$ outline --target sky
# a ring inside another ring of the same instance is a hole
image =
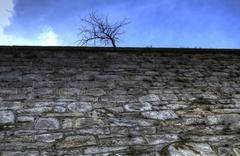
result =
[[[78,35],[79,29],[83,24],[80,19],[87,17],[90,12],[95,11],[100,17],[108,16],[110,22],[115,22],[120,21],[126,17],[131,23],[122,29],[126,32],[120,37],[120,41],[116,46],[123,47],[163,47],[186,48],[240,48],[240,0],[124,0],[34,0],[0,0],[0,45],[30,45],[53,46],[78,46],[76,42],[80,37]]]

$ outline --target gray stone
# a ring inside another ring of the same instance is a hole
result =
[[[164,135],[146,135],[145,137],[148,143],[151,145],[164,144],[174,142],[178,140],[179,139],[177,135],[173,134],[166,134]]]
[[[138,111],[136,112],[143,111],[147,111],[152,109],[151,103],[150,105],[148,102],[144,102],[142,103],[136,103],[128,104],[124,105],[125,110],[128,111],[136,111],[134,112]]]
[[[34,121],[34,117],[32,116],[18,116],[17,119],[18,122],[33,122]]]
[[[19,71],[10,71],[12,72],[8,72],[2,73],[0,75],[0,81],[18,81],[22,80],[22,73]]]
[[[35,107],[33,108],[25,109],[17,111],[20,113],[28,113],[35,114],[39,114],[52,111],[52,107]]]
[[[50,134],[46,134],[36,135],[35,138],[37,141],[51,143],[51,142],[55,142],[55,141],[63,138],[63,134],[61,133],[52,133]]]
[[[209,124],[211,125],[222,124],[228,128],[232,130],[236,130],[240,129],[240,115],[238,114],[222,114],[218,115],[214,115],[210,116],[207,117],[208,123]]]
[[[130,122],[128,119],[121,119],[113,118],[109,118],[109,123],[111,127],[117,126],[118,128],[118,126],[121,127],[133,127],[137,125],[138,124]]]
[[[65,118],[63,121],[62,126],[63,129],[72,128],[73,128],[73,120],[69,118]]]
[[[32,136],[33,134],[40,133],[46,133],[46,130],[18,130],[14,132],[14,135],[17,136]]]
[[[13,112],[11,111],[0,111],[0,125],[4,124],[2,125],[7,124],[13,124],[15,121],[15,116]]]
[[[36,129],[59,129],[60,127],[59,121],[55,118],[39,118],[36,123],[35,126]]]
[[[23,108],[23,104],[20,102],[7,102],[3,101],[5,102],[0,102],[0,110],[10,110],[8,109],[13,110],[18,110]]]
[[[120,135],[111,135],[109,136],[105,136],[105,138],[101,138],[100,136],[99,141],[100,145],[105,146],[114,146],[116,147],[121,146],[138,145],[146,145],[146,141],[143,137],[139,136],[134,136],[129,138],[125,137],[119,137],[122,135],[118,136]]]
[[[233,148],[233,150],[236,156],[240,156],[240,148]]]
[[[5,133],[4,132],[0,132],[0,139],[4,139]]]
[[[150,94],[145,96],[139,97],[139,101],[142,103],[147,102],[153,102],[160,101],[159,97],[156,95],[154,94]]]
[[[39,152],[37,151],[33,151],[19,152],[21,151],[16,152],[4,151],[5,152],[0,152],[1,156],[39,156]]]
[[[97,96],[101,96],[107,93],[102,89],[100,88],[93,88],[95,89],[90,89],[86,91],[86,95],[96,96],[99,97]]]
[[[174,94],[164,94],[160,95],[161,100],[173,101],[177,101],[178,99],[176,95]]]
[[[60,146],[58,147],[65,148],[81,147],[83,146],[96,145],[96,141],[94,137],[92,136],[85,136],[81,135],[77,135],[75,136],[68,136],[62,141],[58,144]]]
[[[67,111],[66,110],[66,108],[61,106],[57,106],[54,108],[54,112],[59,112],[59,113]]]
[[[163,120],[170,119],[175,119],[179,117],[175,114],[175,112],[171,110],[166,110],[164,111],[151,111],[143,112],[141,113],[143,117],[153,119]]]
[[[90,128],[92,127],[88,128],[82,128],[77,130],[76,133],[79,134],[86,134],[95,135],[99,135],[110,134],[110,130],[106,127],[98,127]]]
[[[202,143],[182,143],[181,142],[173,144],[168,147],[167,151],[164,152],[168,153],[172,156],[217,156],[217,155],[208,144]],[[165,148],[164,150],[166,150]]]
[[[232,148],[220,147],[222,148],[218,148],[218,155],[221,156],[233,156],[234,155],[232,150],[230,149]]]
[[[84,153],[87,154],[96,154],[101,153],[116,152],[122,151],[128,148],[126,147],[88,147],[85,151],[84,149]]]
[[[96,118],[80,118],[76,119],[76,126],[77,128],[92,127],[102,127],[104,126],[104,122],[100,119]]]
[[[68,109],[72,112],[88,112],[92,110],[92,106],[91,103],[87,102],[74,102],[68,105]]]

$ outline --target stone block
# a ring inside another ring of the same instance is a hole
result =
[[[21,81],[22,79],[22,73],[19,71],[12,71],[10,72],[5,72],[0,74],[0,81],[5,81],[9,82],[16,81]]]
[[[57,140],[64,138],[63,137],[63,133],[49,133],[51,134],[46,134],[36,135],[35,138],[36,141],[45,142],[49,143],[54,142]]]
[[[33,151],[29,150],[31,151],[23,151],[25,152],[17,151],[18,152],[14,151],[16,152],[12,151],[6,151],[0,152],[1,156],[40,156],[38,151]]]
[[[17,119],[18,122],[33,122],[34,121],[34,117],[32,116],[18,116]]]
[[[175,114],[175,112],[171,110],[166,110],[164,111],[151,111],[143,112],[141,113],[143,117],[153,119],[164,120],[171,119],[175,119],[179,117]]]
[[[75,127],[77,128],[92,127],[103,127],[105,125],[103,121],[101,119],[95,118],[78,118],[77,120],[76,118],[76,123]]]
[[[145,96],[139,97],[139,101],[142,103],[147,102],[153,102],[160,101],[159,96],[158,96],[154,94],[150,94]]]
[[[73,128],[73,119],[67,118],[66,117],[63,121],[62,126],[63,129],[72,128]]]
[[[13,112],[11,111],[0,111],[0,125],[11,124],[13,124],[15,121],[15,116]]]
[[[80,135],[76,135],[78,136],[67,136],[65,139],[58,143],[58,146],[61,148],[73,148],[85,146],[96,145],[96,141],[94,137],[92,136]]]
[[[240,156],[240,148],[233,148],[233,150],[236,156]]]
[[[95,154],[104,153],[115,152],[119,152],[124,150],[128,148],[126,147],[89,147],[85,149],[84,152],[86,154]]]
[[[91,103],[87,102],[74,102],[68,105],[68,109],[72,112],[87,112],[92,111],[92,107]]]
[[[94,88],[92,89],[87,90],[85,94],[88,95],[93,96],[97,96],[98,97],[103,95],[107,93],[102,89],[100,88]]]
[[[124,109],[127,111],[129,111],[132,112],[130,111],[136,112],[147,111],[152,109],[152,105],[151,104],[147,102],[142,102],[144,103],[136,103],[128,104],[124,105]]]
[[[168,143],[169,145],[171,142],[175,142],[179,139],[177,135],[173,134],[166,134],[164,135],[145,135],[145,137],[147,141],[150,145],[164,144]]]
[[[179,156],[177,155],[186,156],[217,156],[217,155],[212,149],[210,145],[205,143],[186,143],[178,142],[180,143],[171,144],[167,149],[163,149],[160,155],[164,155]]]
[[[35,125],[35,129],[49,129],[47,130],[55,129],[59,129],[60,127],[60,125],[58,119],[54,118],[40,118],[36,121]]]
[[[219,149],[218,147],[218,155],[221,156],[233,156],[234,155],[232,150],[231,149],[231,148],[224,147],[220,147]]]

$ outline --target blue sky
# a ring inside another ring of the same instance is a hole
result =
[[[80,17],[86,17],[90,11],[95,11],[100,15],[108,15],[111,22],[127,18],[132,22],[123,29],[127,32],[121,36],[121,40],[117,46],[130,47],[165,47],[216,48],[240,48],[240,0],[125,0],[127,1],[119,0],[0,0],[0,45],[44,45],[75,46],[78,39],[78,29],[81,25]]]

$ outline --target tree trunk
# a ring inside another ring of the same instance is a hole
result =
[[[116,48],[116,45],[114,39],[111,39],[112,46],[115,48]]]

